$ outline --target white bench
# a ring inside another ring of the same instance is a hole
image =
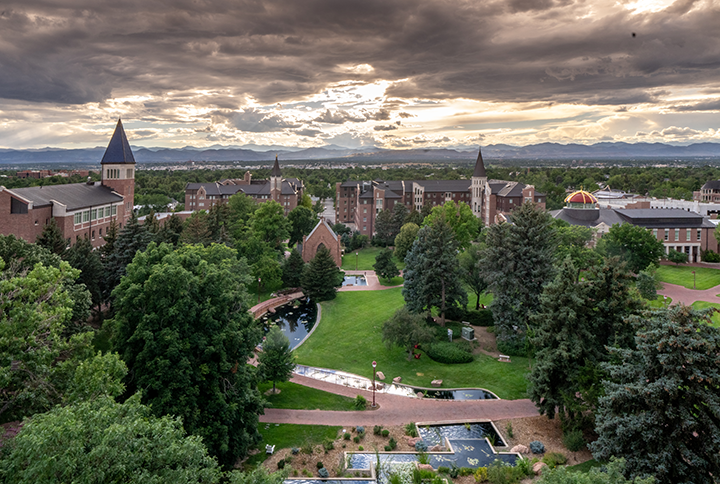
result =
[[[500,354],[498,360],[498,361],[503,362],[511,362],[510,357],[510,356]]]
[[[272,445],[266,444],[266,453],[271,455],[274,453],[275,445]]]

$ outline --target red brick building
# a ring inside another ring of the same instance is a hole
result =
[[[397,203],[405,204],[407,209],[420,211],[425,206],[443,205],[446,201],[463,202],[470,206],[477,217],[482,219],[486,226],[504,219],[504,214],[508,213],[525,201],[532,201],[545,208],[546,195],[535,192],[534,186],[521,183],[487,179],[484,163],[480,151],[471,180],[462,180],[348,181],[336,184],[336,222],[341,222],[366,235],[371,236],[375,233],[375,217],[382,210],[392,210]]]
[[[329,250],[332,257],[338,267],[342,265],[341,243],[339,238],[326,221],[322,218],[308,236],[303,236],[303,241],[300,249],[303,260],[308,263],[314,258],[321,247],[325,247]]]
[[[244,193],[259,203],[274,199],[283,206],[286,215],[298,205],[302,197],[304,188],[303,182],[296,178],[283,178],[281,172],[277,155],[270,179],[253,180],[250,171],[246,172],[243,179],[228,179],[210,183],[187,183],[185,194],[185,210],[189,211],[206,210],[216,204],[225,204],[229,198],[237,193]]]
[[[82,237],[88,237],[96,248],[105,244],[103,237],[113,219],[121,227],[126,223],[132,211],[134,196],[135,161],[120,119],[101,162],[102,170],[100,182],[96,182],[11,189],[0,186],[0,235],[14,235],[29,242],[35,242],[37,236],[41,234],[44,226],[54,218],[69,246]]]

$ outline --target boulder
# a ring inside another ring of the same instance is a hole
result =
[[[409,446],[414,448],[417,442],[421,441],[423,439],[420,437],[408,437],[410,436],[406,437],[406,440]]]
[[[515,453],[526,454],[530,454],[530,451],[528,447],[524,445],[520,444],[515,446],[510,450],[510,452]]]
[[[417,392],[416,395],[419,398],[423,398],[424,396],[423,392]]]
[[[445,452],[446,450],[444,446],[440,445],[436,445],[431,447],[427,450],[430,452]]]
[[[393,383],[397,384],[400,383],[401,383],[402,379],[403,378],[399,376],[392,379]]]
[[[420,470],[425,470],[434,471],[434,468],[429,464],[419,464],[418,462],[417,467]]]
[[[378,371],[376,373],[376,378],[380,380],[384,380],[385,378],[384,372]]]
[[[434,380],[431,382],[431,386],[434,387],[441,387],[443,382],[443,380]]]
[[[548,466],[545,463],[541,462],[537,462],[535,463],[534,463],[532,468],[533,472],[537,475],[541,475]]]

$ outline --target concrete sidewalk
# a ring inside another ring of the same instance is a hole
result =
[[[718,303],[720,304],[720,297],[717,296],[720,294],[720,285],[706,290],[695,290],[686,288],[683,286],[667,283],[662,283],[663,287],[661,290],[658,290],[658,294],[672,298],[672,304],[683,304],[688,306],[697,301],[704,301]]]

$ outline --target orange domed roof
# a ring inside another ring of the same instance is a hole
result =
[[[579,190],[572,193],[566,197],[564,201],[568,203],[594,204],[597,203],[597,199],[593,195],[586,191],[582,190]]]

